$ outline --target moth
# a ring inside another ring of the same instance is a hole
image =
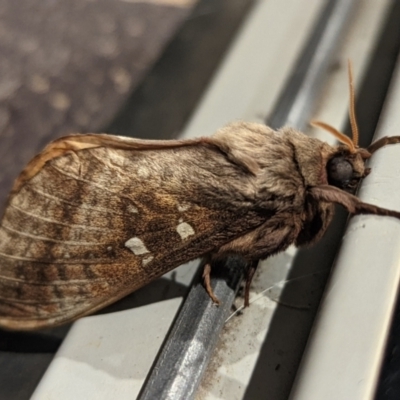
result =
[[[334,204],[340,204],[352,214],[375,214],[400,218],[400,213],[362,202],[350,193],[370,171],[365,164],[374,152],[385,145],[400,142],[400,136],[380,139],[366,149],[358,148],[358,132],[354,109],[354,92],[350,70],[350,109],[352,139],[328,125],[320,122],[314,123],[334,134],[341,144],[333,146],[288,127],[275,131],[263,124],[236,122],[221,129],[212,136],[189,140],[151,141],[100,134],[70,135],[52,142],[28,164],[14,183],[0,226],[0,326],[8,329],[25,330],[49,327],[69,322],[100,309],[128,294],[183,263],[199,257],[207,257],[204,275],[205,288],[216,303],[209,281],[211,261],[232,254],[241,256],[248,264],[245,301],[248,305],[248,289],[258,261],[284,250],[291,244],[299,246],[312,244],[322,237],[333,217]]]

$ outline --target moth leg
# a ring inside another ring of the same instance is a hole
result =
[[[315,199],[338,204],[341,205],[348,210],[351,214],[370,214],[386,216],[391,216],[400,219],[400,212],[389,210],[373,205],[367,203],[363,203],[360,199],[336,187],[328,185],[323,185],[312,188],[310,191],[312,195]]]
[[[204,266],[203,275],[202,275],[204,287],[207,293],[212,300],[215,304],[219,305],[220,303],[219,299],[216,297],[211,286],[211,265],[208,261]]]
[[[245,289],[244,298],[244,307],[248,307],[249,305],[249,301],[250,289],[251,283],[259,263],[259,260],[255,260],[257,261],[252,261],[248,266],[246,273]]]
[[[371,154],[372,154],[379,149],[387,145],[391,144],[395,144],[400,142],[400,138],[399,136],[395,136],[393,137],[384,137],[376,141],[370,145],[367,149],[367,151]]]

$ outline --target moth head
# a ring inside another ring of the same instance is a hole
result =
[[[328,159],[326,165],[326,175],[329,184],[350,192],[354,191],[360,180],[370,173],[370,169],[365,167],[366,160],[372,156],[369,150],[358,147],[358,143],[359,133],[356,119],[355,108],[355,100],[353,80],[352,67],[349,60],[348,66],[350,97],[349,114],[352,134],[351,138],[336,129],[328,124],[318,121],[311,121],[311,125],[319,127],[327,131],[336,137],[341,144],[335,148],[335,150]]]
[[[334,155],[328,160],[326,168],[328,183],[339,188],[352,193],[356,188],[360,180],[369,174],[370,169],[365,167],[365,159],[362,154],[358,153],[354,154],[350,153],[344,149]]]

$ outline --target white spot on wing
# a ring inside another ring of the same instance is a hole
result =
[[[189,224],[185,222],[181,222],[176,228],[176,230],[181,237],[182,240],[184,240],[190,236],[195,234],[195,232],[192,226]]]
[[[154,258],[154,257],[150,255],[151,256],[144,257],[142,261],[142,265],[144,266],[151,262]]]
[[[139,255],[149,253],[149,251],[141,240],[137,237],[134,237],[125,242],[125,246],[131,250],[135,255]]]

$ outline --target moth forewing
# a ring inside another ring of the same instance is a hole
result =
[[[162,142],[117,138],[106,135],[75,135],[54,142],[32,161],[17,180],[3,217],[0,230],[0,325],[12,329],[32,329],[64,323],[94,311],[133,291],[182,263],[211,251],[260,223],[261,219],[252,209],[248,201],[242,210],[239,205],[243,197],[236,180],[246,180],[249,173],[227,159],[218,147],[204,139]],[[237,178],[231,184],[220,184],[233,177]],[[239,214],[243,216],[241,223],[234,222]]]

